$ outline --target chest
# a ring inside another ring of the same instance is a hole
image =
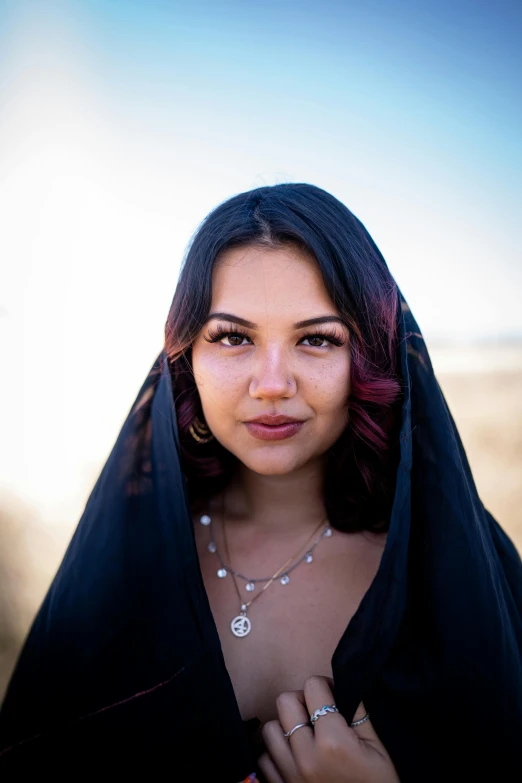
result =
[[[291,574],[289,584],[283,585],[278,578],[262,593],[263,584],[257,584],[253,593],[245,592],[246,581],[236,580],[237,590],[230,572],[224,579],[217,576],[219,562],[215,554],[209,553],[202,539],[198,543],[198,553],[205,587],[220,639],[226,666],[230,676],[243,720],[256,716],[263,722],[277,717],[276,698],[283,691],[302,690],[305,679],[313,674],[332,677],[331,660],[336,647],[377,571],[384,546],[335,531],[327,546],[318,547],[310,564],[302,563]],[[241,613],[239,591],[242,601],[254,600],[246,612],[252,628],[246,636],[238,637],[231,632],[231,621]]]

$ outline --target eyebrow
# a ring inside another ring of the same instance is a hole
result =
[[[209,314],[207,321],[218,319],[227,320],[247,328],[254,330],[258,328],[258,325],[248,320],[232,314],[223,312],[217,312]],[[297,322],[293,325],[295,329],[298,329],[330,322],[336,322],[346,327],[346,325],[343,319],[335,315],[328,315],[319,317],[312,318]]]

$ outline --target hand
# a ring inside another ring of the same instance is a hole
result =
[[[304,691],[283,692],[276,700],[279,720],[268,721],[263,727],[262,732],[267,751],[259,759],[259,768],[269,783],[399,783],[399,778],[389,755],[377,736],[369,720],[352,729],[340,713],[328,713],[318,718],[313,727],[309,725],[298,729],[287,739],[283,735],[299,723],[308,722],[312,713],[317,709],[334,703],[331,680],[321,676],[311,676],[304,682]],[[367,712],[361,703],[354,717],[354,722],[362,718]]]

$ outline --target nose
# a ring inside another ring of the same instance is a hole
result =
[[[254,369],[250,383],[249,392],[251,397],[257,399],[264,399],[273,401],[282,398],[290,398],[295,395],[297,388],[296,380],[286,353],[282,348],[276,346],[258,354],[257,363]]]

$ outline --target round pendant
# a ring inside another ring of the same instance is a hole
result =
[[[206,526],[210,525],[211,521],[211,517],[205,514],[200,517],[200,523]]]
[[[207,547],[209,552],[214,553],[215,553],[217,548],[216,545],[215,540],[214,542],[213,540],[209,542],[208,547]]]
[[[255,587],[255,584],[252,582],[248,582],[245,589],[250,592],[254,591]]]
[[[309,564],[310,563],[313,561],[313,557],[311,553],[309,553],[306,555],[305,562]]]
[[[284,574],[281,578],[280,580],[281,584],[286,585],[290,582],[290,579],[288,575],[286,574]]]
[[[251,622],[245,614],[242,614],[237,616],[232,620],[230,625],[232,633],[237,637],[241,638],[245,636],[250,633],[251,627]]]
[[[217,571],[217,575],[219,578],[223,578],[226,577],[227,573],[227,572],[225,568],[221,568]]]

